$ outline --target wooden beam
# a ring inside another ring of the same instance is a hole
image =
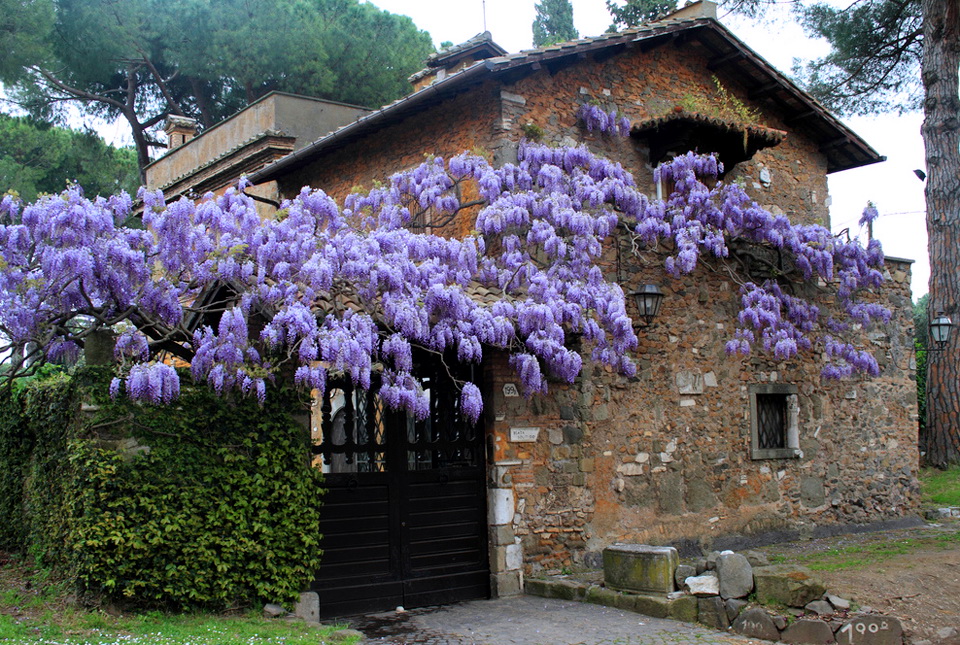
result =
[[[712,61],[708,64],[708,68],[712,71],[716,70],[725,65],[738,60],[744,57],[744,52],[737,50]]]
[[[752,100],[763,98],[781,88],[783,86],[778,82],[774,81],[751,90],[748,93],[748,97]]]
[[[839,147],[852,141],[847,137],[841,137],[828,142],[820,146],[819,150],[822,152],[826,152]]]
[[[803,112],[798,113],[785,119],[784,118],[784,123],[789,126],[794,125],[817,115],[817,110],[808,110]]]

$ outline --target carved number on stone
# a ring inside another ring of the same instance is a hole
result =
[[[887,621],[882,621],[880,624],[874,623],[867,625],[863,623],[849,623],[841,628],[839,632],[841,635],[845,632],[849,643],[854,643],[854,631],[860,635],[864,635],[868,632],[872,634],[876,634],[880,631],[884,631],[889,629]]]

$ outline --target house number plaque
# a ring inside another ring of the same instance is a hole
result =
[[[538,427],[510,427],[510,442],[536,442],[539,434],[540,428]]]
[[[504,397],[511,398],[515,397],[519,397],[519,392],[517,386],[513,383],[507,383],[503,385],[503,391]]]

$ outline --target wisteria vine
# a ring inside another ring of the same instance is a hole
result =
[[[434,159],[391,177],[385,185],[349,196],[341,207],[322,191],[306,189],[282,205],[275,218],[261,219],[243,181],[223,195],[166,204],[161,193],[142,191],[144,229],[126,226],[133,204],[127,195],[87,200],[78,186],[25,206],[8,194],[0,203],[0,331],[6,339],[6,378],[20,377],[44,362],[75,353],[96,329],[111,328],[118,334],[115,350],[119,371],[111,392],[154,403],[170,402],[179,394],[179,376],[165,356],[188,360],[193,377],[221,393],[237,391],[264,398],[267,381],[286,375],[303,388],[323,391],[332,378],[348,378],[365,389],[376,382],[385,403],[425,417],[429,403],[414,374],[414,351],[425,351],[467,362],[480,362],[487,348],[506,350],[526,394],[547,392],[549,378],[573,382],[584,359],[569,341],[576,334],[589,357],[629,376],[636,371],[630,355],[637,341],[620,286],[604,277],[601,254],[624,222],[646,246],[666,249],[665,270],[673,276],[691,272],[707,258],[728,259],[736,244],[747,243],[788,252],[801,278],[835,284],[843,316],[833,318],[774,279],[743,283],[737,329],[726,351],[745,354],[757,347],[784,360],[819,343],[825,356],[824,378],[879,372],[873,355],[840,338],[850,326],[889,320],[890,312],[859,297],[881,283],[883,256],[878,243],[842,242],[820,226],[798,226],[757,206],[737,184],[705,185],[701,180],[721,171],[715,158],[687,154],[659,168],[655,178],[673,180],[677,190],[664,201],[647,198],[624,168],[581,147],[552,147],[524,141],[517,162],[496,168],[476,153]],[[473,232],[460,240],[409,230],[410,222],[427,210],[436,218],[475,217]],[[630,126],[592,106],[578,116],[589,128],[629,130]],[[484,405],[477,384],[460,381],[461,409],[475,420]],[[457,197],[462,183],[473,184],[480,198],[466,204]]]

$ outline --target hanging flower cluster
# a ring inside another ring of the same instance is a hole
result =
[[[161,193],[142,192],[145,229],[124,227],[132,206],[128,195],[87,201],[77,186],[24,207],[8,195],[0,203],[0,332],[5,337],[10,377],[77,347],[93,329],[126,324],[115,346],[120,370],[111,390],[157,404],[178,396],[178,373],[156,357],[166,350],[190,362],[193,377],[221,393],[233,390],[264,398],[266,381],[288,372],[301,387],[323,391],[331,377],[347,377],[360,387],[370,387],[376,374],[384,402],[424,418],[429,402],[413,373],[413,349],[419,347],[466,362],[479,362],[487,348],[505,349],[526,393],[546,393],[549,377],[573,382],[584,360],[568,341],[575,334],[589,357],[630,376],[636,370],[629,356],[637,343],[620,286],[604,277],[599,256],[621,220],[626,220],[645,243],[669,245],[665,268],[670,275],[690,273],[704,257],[726,258],[735,239],[788,252],[803,278],[836,284],[844,319],[825,318],[817,307],[771,280],[744,283],[737,329],[726,350],[745,354],[758,347],[782,360],[820,343],[827,359],[825,378],[878,370],[873,356],[840,339],[848,327],[890,318],[888,310],[859,301],[860,293],[880,284],[883,256],[878,244],[842,243],[821,227],[795,225],[758,207],[736,184],[704,185],[699,178],[720,172],[716,159],[688,154],[658,169],[657,178],[672,179],[678,189],[665,201],[650,200],[636,188],[632,176],[619,165],[579,147],[553,147],[522,143],[518,163],[495,168],[474,153],[434,159],[391,177],[385,185],[349,196],[341,207],[322,191],[305,189],[270,219],[262,219],[241,185],[221,195],[165,204]],[[474,232],[461,240],[413,232],[406,226],[426,208],[437,217],[475,217]],[[625,134],[629,124],[592,106],[582,106],[580,116],[588,125]],[[476,420],[484,405],[477,385],[460,382],[462,412]],[[477,186],[481,206],[460,203],[457,187],[465,181]]]
[[[578,120],[590,131],[596,130],[603,133],[625,136],[629,135],[631,125],[629,119],[624,116],[619,116],[616,110],[606,112],[596,104],[584,103],[580,107],[577,113]]]

